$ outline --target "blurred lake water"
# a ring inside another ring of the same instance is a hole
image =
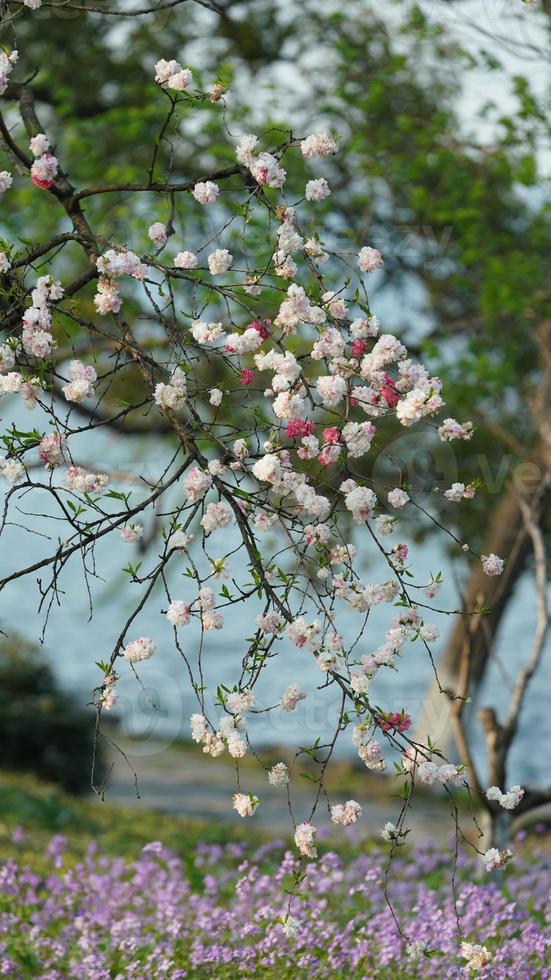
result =
[[[89,598],[79,555],[75,555],[59,579],[59,601],[52,604],[44,640],[45,651],[61,685],[84,705],[102,676],[94,661],[108,660],[123,625],[141,597],[144,586],[132,585],[121,569],[130,562],[145,561],[142,571],[154,563],[159,541],[144,555],[137,555],[136,546],[123,545],[118,533],[98,543],[95,555],[96,578],[88,578],[95,612],[90,620]],[[138,685],[128,665],[119,660],[120,702],[117,711],[123,732],[133,738],[137,755],[153,753],[176,738],[189,736],[189,715],[198,708],[185,665],[174,645],[172,628],[161,611],[167,606],[163,592],[156,590],[128,633],[128,639],[149,635],[157,645],[156,657],[138,667],[146,692]],[[284,639],[255,689],[259,706],[273,705],[289,681],[298,681],[308,695],[293,713],[278,711],[250,716],[249,731],[255,744],[307,745],[330,734],[336,720],[338,695],[331,689],[319,689],[324,680],[309,651],[297,649]],[[529,654],[535,621],[535,605],[531,578],[527,574],[520,582],[503,623],[497,645],[499,660],[490,666],[478,703],[502,709],[508,704],[509,682]],[[64,526],[45,517],[52,512],[47,492],[18,495],[17,510],[11,509],[11,522],[0,539],[0,576],[54,552]],[[158,476],[166,447],[158,440],[117,438],[96,432],[71,439],[72,455],[77,462],[95,469],[114,467],[119,474]],[[551,736],[551,720],[546,704],[551,677],[549,654],[529,692],[517,741],[511,756],[510,782],[547,783],[546,753],[533,752],[534,732],[543,747]],[[254,618],[259,608],[250,603],[224,609],[225,629],[206,633],[203,654],[204,680],[212,696],[220,682],[230,687],[237,681],[247,639],[254,631]],[[417,718],[433,671],[425,649],[418,643],[406,645],[397,671],[381,670],[370,690],[373,702],[389,710],[406,709]],[[16,632],[33,642],[42,632],[45,615],[37,611],[40,597],[35,574],[13,581],[0,597],[0,627],[7,633]],[[444,540],[434,537],[425,543],[412,545],[412,566],[418,583],[441,570],[445,582],[436,602],[443,609],[457,608],[458,603]],[[380,644],[395,610],[384,604],[372,610],[366,630],[355,652],[369,654]],[[358,534],[355,542],[364,561],[363,579],[367,582],[388,579],[388,569],[379,565],[380,556],[370,554],[371,540]],[[168,580],[173,598],[193,598],[193,581],[181,576],[187,561],[176,555],[170,562]],[[11,402],[10,415],[22,429],[47,428],[38,410],[23,413]],[[442,637],[432,646],[438,658],[454,618],[430,613],[425,618],[439,627]],[[183,648],[194,660],[200,632],[192,625],[178,631]],[[346,636],[357,635],[364,616],[344,611],[339,626]],[[211,554],[220,556],[233,545],[228,531],[221,540],[212,539]],[[476,757],[484,764],[483,738],[476,722],[472,727]],[[347,732],[338,743],[341,755],[354,751]],[[231,561],[238,581],[246,571],[236,566],[239,556]],[[406,519],[398,539],[408,542]],[[50,580],[47,572],[38,573],[45,584]],[[442,731],[434,731],[433,740],[444,737]],[[132,489],[132,483],[122,482],[120,488]]]

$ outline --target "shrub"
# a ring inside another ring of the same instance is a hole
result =
[[[60,690],[43,653],[16,636],[0,640],[0,738],[2,746],[2,765],[4,769],[31,772],[42,778],[58,783],[71,792],[81,793],[89,786],[91,752],[93,733],[93,716],[90,712],[76,706],[72,700]]]

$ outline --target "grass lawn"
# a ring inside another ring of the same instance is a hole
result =
[[[177,818],[144,808],[137,814],[135,809],[114,806],[97,798],[80,798],[68,795],[54,785],[41,782],[32,776],[0,772],[0,860],[16,856],[21,860],[28,860],[35,866],[40,864],[41,853],[54,834],[62,833],[68,839],[68,851],[77,859],[83,856],[91,841],[97,842],[105,853],[130,859],[135,858],[143,846],[157,839],[184,859],[193,853],[199,842],[213,843],[246,842],[254,846],[265,841],[267,837],[249,826],[233,825],[211,821],[207,822],[186,818]],[[14,830],[22,826],[26,833],[21,843],[13,844],[12,837]]]

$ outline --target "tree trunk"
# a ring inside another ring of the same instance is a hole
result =
[[[494,847],[500,850],[505,850],[510,843],[512,823],[512,815],[510,811],[500,809],[499,812],[489,812],[485,810],[480,818],[481,828],[484,832],[484,836],[478,844],[479,848],[484,851]]]
[[[549,473],[551,469],[551,320],[545,320],[536,328],[535,335],[539,348],[540,379],[527,404],[533,421],[534,448],[527,447],[526,460],[520,461],[506,490],[489,515],[485,554],[494,553],[507,559],[503,575],[493,578],[485,575],[480,564],[472,572],[465,595],[465,609],[471,610],[483,604],[490,609],[486,615],[458,617],[446,650],[438,666],[441,687],[456,694],[462,658],[469,656],[469,676],[468,691],[473,700],[483,678],[499,626],[518,579],[523,572],[531,546],[520,506],[521,497],[532,512],[544,515],[551,505],[551,490],[549,486]],[[450,702],[440,693],[435,679],[430,686],[417,724],[416,736],[425,742],[428,734],[443,751],[450,745],[452,734]]]
[[[471,610],[485,604],[490,609],[486,615],[457,617],[445,651],[438,665],[438,674],[442,687],[456,694],[461,661],[470,647],[470,676],[469,691],[472,696],[479,687],[492,651],[496,633],[517,581],[524,570],[530,546],[518,502],[518,491],[511,485],[506,490],[491,515],[484,553],[509,557],[501,577],[487,577],[479,563],[473,570],[464,596],[466,609]],[[417,736],[425,742],[428,735],[444,752],[452,739],[450,719],[451,704],[439,691],[435,678],[430,685],[417,725]]]

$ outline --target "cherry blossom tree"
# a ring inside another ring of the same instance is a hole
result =
[[[332,803],[323,781],[339,739],[351,742],[368,770],[383,770],[393,761],[403,789],[395,820],[380,831],[389,845],[389,862],[408,837],[407,819],[419,785],[440,784],[449,796],[456,833],[463,836],[455,796],[457,789],[509,811],[523,799],[521,787],[482,786],[468,763],[452,764],[431,740],[414,740],[408,712],[374,702],[370,689],[378,672],[398,671],[411,643],[430,661],[443,699],[431,647],[439,634],[430,614],[457,611],[438,607],[439,576],[424,582],[400,533],[402,512],[431,519],[406,482],[387,486],[366,479],[361,461],[379,451],[385,423],[416,428],[445,443],[472,438],[473,423],[447,414],[441,381],[382,326],[370,302],[370,285],[385,259],[369,240],[354,249],[318,217],[318,206],[332,195],[323,159],[345,151],[333,131],[240,133],[225,82],[217,76],[199,85],[195,69],[158,50],[144,97],[158,108],[146,175],[119,178],[105,160],[105,183],[77,186],[66,164],[62,137],[54,143],[34,95],[32,67],[12,43],[0,56],[0,136],[6,159],[0,189],[7,199],[14,185],[26,184],[39,201],[46,197],[56,231],[48,238],[4,242],[0,254],[3,344],[0,348],[0,390],[7,407],[0,469],[5,488],[0,532],[21,521],[21,513],[43,513],[45,554],[27,566],[11,555],[0,588],[7,597],[11,582],[25,577],[38,583],[38,603],[47,623],[51,608],[63,602],[62,577],[80,571],[92,605],[99,543],[109,538],[135,591],[133,610],[113,627],[113,647],[98,652],[95,743],[103,736],[104,714],[116,705],[120,672],[131,670],[140,684],[140,667],[169,636],[198,703],[190,721],[192,737],[207,756],[230,755],[237,768],[233,809],[244,819],[253,818],[261,800],[249,791],[238,760],[254,753],[270,784],[286,795],[300,868],[295,874],[283,930],[293,935],[292,902],[304,879],[305,863],[317,857],[316,835],[320,820],[347,827],[362,818],[358,802]],[[329,738],[324,727],[308,746],[297,746],[293,764],[265,765],[246,728],[253,715],[292,712],[305,696],[292,672],[282,677],[279,652],[286,646],[317,665],[321,693],[338,697],[338,717]],[[142,432],[145,426],[166,448],[162,475],[128,491],[93,454],[83,458],[81,446],[97,431]],[[242,649],[235,652],[235,683],[207,690],[203,666],[230,607],[242,609]],[[190,177],[179,172],[172,139],[181,124],[188,137],[216,125],[224,133],[225,157]],[[316,767],[313,807],[307,821],[295,820],[292,789],[305,753]],[[478,555],[434,517],[439,532],[491,577],[502,574],[504,559],[496,554]],[[132,221],[117,235],[99,215],[104,198],[124,198]],[[41,412],[42,428],[25,432],[9,419],[10,396]],[[154,551],[137,564],[125,556],[152,520],[160,528]],[[504,866],[512,858],[509,849],[474,845],[489,872]],[[40,4],[8,4],[4,19],[10,35]],[[370,615],[376,606],[388,607],[386,634],[377,646],[370,636]],[[160,615],[157,635],[140,636],[139,614],[153,604]],[[452,504],[473,498],[475,487],[457,481],[444,492]],[[365,581],[360,558],[368,550],[383,570],[377,580]],[[272,677],[273,699],[267,704],[255,691],[265,673]],[[92,762],[92,786],[101,797],[107,788]],[[452,695],[459,724],[468,689]],[[415,955],[429,952],[401,933]],[[170,577],[175,566],[181,573],[177,592]]]

